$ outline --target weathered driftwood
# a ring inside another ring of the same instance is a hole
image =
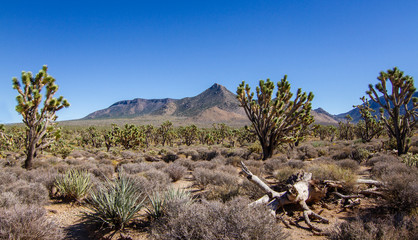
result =
[[[329,221],[325,218],[315,213],[308,207],[307,202],[320,200],[321,198],[325,196],[325,190],[317,188],[312,179],[312,174],[310,173],[302,172],[298,173],[287,191],[281,192],[277,192],[272,189],[259,178],[250,171],[243,162],[241,162],[242,170],[247,176],[247,178],[261,188],[266,194],[261,198],[252,203],[251,205],[266,204],[270,209],[272,214],[276,217],[276,211],[283,206],[290,204],[297,204],[303,208],[303,215],[305,222],[312,230],[321,231],[321,229],[314,226],[311,222],[309,217],[314,217],[318,219],[323,223],[328,223]],[[288,223],[281,217],[280,218],[288,228],[290,227]]]

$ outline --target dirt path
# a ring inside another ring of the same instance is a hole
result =
[[[81,217],[80,217],[83,207],[74,205],[54,202],[49,205],[45,206],[45,208],[48,212],[48,216],[58,222],[58,223],[64,231],[66,235],[65,239],[84,240],[90,240],[88,232],[85,228],[80,221]]]

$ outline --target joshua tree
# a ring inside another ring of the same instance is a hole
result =
[[[353,140],[354,138],[354,125],[350,122],[354,119],[348,114],[344,117],[346,120],[345,122],[339,121],[339,139],[342,140]]]
[[[53,97],[58,89],[58,85],[55,84],[55,79],[47,73],[47,66],[45,65],[34,78],[31,72],[22,72],[21,79],[24,86],[22,88],[21,84],[15,76],[13,79],[13,88],[17,90],[19,94],[16,98],[18,103],[16,107],[16,111],[23,116],[23,122],[26,126],[26,138],[25,145],[26,158],[24,167],[28,169],[32,168],[32,163],[37,153],[37,151],[49,145],[51,141],[46,141],[46,137],[53,127],[55,120],[57,119],[56,112],[64,107],[68,107],[69,103],[61,95],[58,99]],[[45,86],[45,94],[44,92],[45,99],[42,106],[41,106],[43,98],[42,91]]]
[[[278,90],[276,96],[273,100],[272,98],[274,87],[274,83],[267,79],[267,81],[260,80],[259,85],[256,89],[257,99],[254,99],[254,93],[252,93],[250,87],[243,81],[239,86],[237,90],[237,97],[246,114],[253,125],[263,150],[263,160],[272,157],[274,149],[281,143],[288,143],[297,142],[303,139],[302,129],[311,124],[314,120],[310,114],[311,108],[311,102],[314,96],[312,93],[307,94],[300,89],[297,90],[296,98],[292,101],[291,99],[293,95],[290,91],[290,84],[287,80],[286,74],[282,80],[277,83]]]
[[[366,92],[372,100],[380,105],[381,119],[390,137],[396,139],[398,155],[401,155],[407,153],[409,146],[407,138],[412,132],[416,124],[417,110],[418,106],[417,102],[418,98],[412,97],[416,90],[413,79],[411,76],[406,75],[396,67],[391,70],[390,69],[385,72],[382,71],[377,79],[380,81],[374,88],[372,84],[369,85],[369,91]],[[383,98],[379,98],[377,91],[383,94]],[[407,105],[412,99],[412,107]],[[388,79],[391,85],[389,88],[387,85]],[[392,93],[388,93],[391,89]]]
[[[363,102],[363,104],[362,105],[352,106],[358,108],[361,116],[362,120],[359,121],[356,126],[355,129],[357,136],[361,138],[363,142],[370,142],[375,136],[378,137],[382,131],[383,127],[382,122],[377,119],[377,115],[376,117],[372,113],[376,111],[372,109],[368,100],[363,96],[364,97],[360,98]]]

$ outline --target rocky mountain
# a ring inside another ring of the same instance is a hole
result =
[[[208,89],[196,96],[179,99],[173,99],[169,98],[161,99],[144,99],[138,98],[131,100],[125,100],[117,102],[105,109],[96,111],[86,116],[83,120],[94,119],[104,119],[131,118],[145,116],[164,116],[185,117],[191,122],[238,122],[249,123],[244,111],[240,106],[235,94],[231,92],[223,86],[218,84],[214,84]],[[337,124],[338,122],[335,117],[321,108],[311,111],[317,124]]]
[[[88,115],[83,119],[125,118],[129,118],[147,115],[156,116],[160,115],[197,118],[200,116],[207,116],[208,112],[219,113],[234,113],[231,115],[234,119],[238,115],[244,115],[244,111],[239,105],[236,95],[229,91],[223,85],[215,84],[197,96],[178,99],[172,99],[168,98],[162,99],[144,99],[138,98],[131,100],[125,100],[117,102],[105,109],[99,110]]]

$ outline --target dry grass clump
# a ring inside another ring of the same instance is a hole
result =
[[[226,204],[215,201],[210,202],[206,201],[189,205],[180,205],[180,209],[171,208],[163,218],[153,225],[151,234],[154,239],[200,239],[204,240],[227,239],[286,239],[287,235],[282,231],[281,226],[277,224],[264,207],[256,208],[248,207],[248,201],[241,198],[227,202]]]
[[[47,218],[46,211],[42,207],[21,205],[17,205],[9,209],[0,209],[0,239],[15,239],[36,240],[40,239],[49,240],[56,240],[64,238],[64,234],[61,228],[53,221]]]
[[[333,180],[342,181],[346,187],[353,187],[356,181],[357,177],[355,173],[350,169],[346,169],[339,166],[335,164],[323,163],[319,163],[317,164],[308,166],[307,171],[312,173],[313,175],[312,179],[321,180]]]
[[[354,221],[344,222],[340,224],[330,232],[328,239],[335,240],[359,239],[364,240],[392,240],[396,239],[411,240],[415,239],[418,235],[418,226],[416,217],[409,218],[405,217],[404,219],[398,220],[393,216],[393,220],[389,218],[383,219],[362,219],[358,218]]]
[[[297,160],[292,160],[286,163],[277,164],[276,168],[278,168],[272,173],[273,177],[279,181],[281,183],[285,183],[290,176],[305,168],[305,164],[303,161]]]
[[[187,168],[181,165],[176,162],[169,164],[165,169],[165,171],[169,176],[173,182],[175,182],[181,179],[187,172]]]

